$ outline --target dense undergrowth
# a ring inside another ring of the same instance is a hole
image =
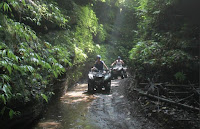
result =
[[[1,79],[0,86],[0,91],[1,115],[4,117],[8,116],[12,118],[21,114],[17,109],[33,102],[37,101],[38,103],[44,100],[47,102],[54,93],[54,87],[52,84],[65,73],[66,73],[73,67],[77,69],[84,66],[85,61],[90,61],[92,56],[96,55],[96,51],[93,39],[93,36],[97,36],[98,41],[103,41],[105,36],[104,35],[103,26],[99,24],[95,14],[89,6],[81,6],[71,2],[74,8],[74,13],[76,25],[69,23],[70,18],[67,14],[65,9],[60,9],[55,1],[49,1],[40,0],[36,1],[28,0],[30,1],[5,0],[0,3],[0,57],[0,75]],[[74,71],[73,73],[69,73],[72,81],[75,81],[81,77],[81,71]]]
[[[186,83],[198,83],[199,81],[199,42],[199,34],[200,30],[199,17],[197,17],[199,10],[197,6],[200,2],[193,0],[189,1],[185,0],[155,0],[151,1],[147,0],[141,0],[136,8],[136,12],[139,19],[135,39],[134,41],[135,45],[130,52],[130,56],[131,64],[136,70],[137,75],[138,79],[144,81],[148,79],[148,78],[152,81],[157,82]]]

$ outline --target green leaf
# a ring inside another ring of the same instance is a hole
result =
[[[9,3],[14,1],[16,0],[7,0]]]
[[[44,42],[44,44],[47,48],[51,48],[53,46],[48,42]]]
[[[1,95],[1,97],[3,101],[4,104],[6,104],[6,100],[4,95],[5,94]]]
[[[5,61],[0,61],[0,65],[6,67],[7,66],[7,62]]]
[[[41,61],[40,63],[44,68],[51,69],[51,68],[50,64],[44,61]]]
[[[4,83],[2,90],[3,90],[5,94],[7,94],[8,88],[9,87],[5,84]]]
[[[10,119],[12,119],[15,113],[12,109],[10,109],[9,114]]]
[[[5,80],[9,82],[11,79],[10,77],[4,74],[0,76]]]
[[[8,46],[4,43],[0,43],[0,49],[6,49],[7,47]],[[3,28],[0,24],[0,29],[4,29]]]
[[[4,57],[6,57],[6,50],[3,50],[2,55]]]
[[[27,4],[25,2],[25,0],[22,0],[23,5]]]
[[[56,71],[53,71],[54,76],[55,76],[57,79],[58,75]]]
[[[26,52],[26,49],[22,49],[24,48],[20,49],[19,48],[19,52]]]
[[[7,7],[7,2],[6,4],[4,1],[3,6],[4,11],[6,11]]]
[[[185,74],[182,72],[178,72],[174,75],[176,79],[177,80],[180,82],[183,82],[186,78]]]
[[[8,4],[8,8],[11,13],[12,11],[12,10]]]
[[[4,3],[1,3],[0,6],[1,9]]]
[[[49,69],[51,69],[51,67],[49,63],[45,63],[45,67]]]
[[[32,73],[36,70],[31,66],[27,66],[27,69]]]
[[[37,64],[39,63],[39,60],[35,58],[31,58],[31,61]]]
[[[16,56],[14,54],[11,50],[8,50],[7,54],[9,58],[11,58],[15,60],[16,60]]]
[[[28,71],[32,73],[36,70],[31,66],[26,65],[24,66],[20,66],[18,67],[22,70],[19,70],[22,72],[23,71],[27,72]]]
[[[42,98],[47,102],[48,102],[48,98],[45,94],[41,94]]]
[[[11,65],[13,66],[14,70],[20,70],[19,66],[15,64]]]
[[[153,14],[159,14],[160,13],[160,9],[159,11],[154,11]]]
[[[9,65],[6,67],[9,72],[10,75],[12,73],[12,69],[10,65]]]
[[[4,7],[4,11],[6,11],[10,10],[11,12],[11,10],[10,6],[6,3],[4,1],[3,9]]]

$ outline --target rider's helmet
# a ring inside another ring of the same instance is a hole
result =
[[[97,55],[97,58],[101,59],[101,56],[99,55]]]
[[[119,57],[118,55],[118,59],[121,59],[120,55]]]

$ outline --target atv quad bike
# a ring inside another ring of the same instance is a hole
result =
[[[116,79],[120,76],[122,79],[127,78],[127,76],[126,69],[128,68],[120,66],[116,66],[112,68],[111,69],[111,77],[112,79]]]
[[[111,75],[110,71],[96,70],[94,71],[90,71],[88,75],[89,79],[88,80],[88,92],[101,91],[102,91],[103,87],[104,88],[106,92],[110,92],[111,86]]]

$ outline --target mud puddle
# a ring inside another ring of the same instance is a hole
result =
[[[87,84],[82,84],[78,85],[69,91],[56,102],[48,108],[43,117],[37,124],[33,129],[156,129],[146,120],[139,120],[142,118],[131,116],[131,112],[132,108],[129,107],[131,106],[128,102],[122,91],[121,85],[126,82],[124,78],[122,83],[119,82],[123,80],[113,80],[111,83],[111,93],[106,93],[102,92],[102,93],[89,94],[85,91],[87,91]]]

